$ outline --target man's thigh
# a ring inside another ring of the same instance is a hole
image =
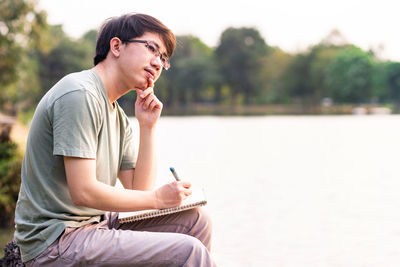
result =
[[[119,224],[117,218],[117,214],[111,214],[110,221],[110,228],[139,231],[160,232],[180,233],[192,236],[198,239],[210,250],[211,246],[212,226],[210,218],[205,210],[201,208],[196,208],[190,210],[152,218],[128,223]]]
[[[187,235],[176,233],[137,231],[110,229],[106,226],[98,225],[95,224],[75,229],[68,227],[65,233],[43,253],[32,262],[30,266],[186,266],[212,266],[213,264],[207,250],[198,239]]]

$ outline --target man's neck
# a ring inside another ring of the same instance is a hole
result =
[[[115,68],[110,68],[106,66],[108,65],[101,63],[98,64],[93,68],[95,72],[99,75],[105,87],[109,101],[112,103],[114,102],[123,95],[127,92],[127,90],[122,88],[118,82],[117,73],[114,72]]]

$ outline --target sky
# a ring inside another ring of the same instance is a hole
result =
[[[39,0],[39,7],[48,13],[48,23],[53,24],[63,24],[63,29],[71,36],[77,38],[90,29],[98,29],[106,18],[132,12],[149,14],[159,19],[177,35],[190,34],[200,38],[203,42],[212,47],[217,46],[222,32],[229,27],[256,27],[269,46],[277,46],[289,53],[295,53],[306,50],[310,46],[317,44],[334,29],[339,30],[347,42],[354,44],[365,50],[373,49],[379,58],[395,61],[400,61],[400,36],[399,32],[400,18],[398,14],[400,9],[400,1],[396,0],[300,0],[248,0],[244,1],[224,0],[181,1],[177,0],[162,1],[158,0],[148,1],[124,0]]]

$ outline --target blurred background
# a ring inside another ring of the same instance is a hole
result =
[[[214,256],[219,266],[397,266],[400,262],[400,250],[394,245],[400,236],[400,229],[398,225],[400,200],[395,189],[400,187],[395,160],[399,150],[400,74],[400,37],[397,33],[399,3],[390,0],[372,1],[343,0],[333,1],[210,1],[189,4],[181,1],[150,1],[0,0],[0,247],[12,239],[14,210],[20,184],[20,168],[30,121],[41,97],[64,75],[92,67],[97,31],[105,19],[130,12],[146,13],[160,19],[177,35],[178,44],[169,70],[164,72],[155,85],[155,92],[164,104],[158,135],[159,151],[159,183],[170,180],[169,166],[175,166],[182,176],[205,188],[209,199],[207,208],[213,217],[215,230]],[[137,130],[133,107],[136,96],[132,91],[118,101],[132,121]]]

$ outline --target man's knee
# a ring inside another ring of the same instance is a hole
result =
[[[182,252],[181,257],[182,263],[181,261],[182,266],[214,266],[214,264],[212,260],[208,250],[201,241],[196,238],[190,236],[186,236],[182,241],[181,246],[182,244]]]
[[[209,251],[211,248],[212,226],[212,222],[210,217],[205,209],[201,208],[196,208],[191,211],[191,215],[194,220],[192,227],[189,232],[190,235],[195,237],[201,241],[207,248]]]
[[[210,216],[206,210],[202,208],[198,208],[196,209],[199,215],[199,221],[203,224],[205,228],[209,228],[212,229],[212,221]]]

